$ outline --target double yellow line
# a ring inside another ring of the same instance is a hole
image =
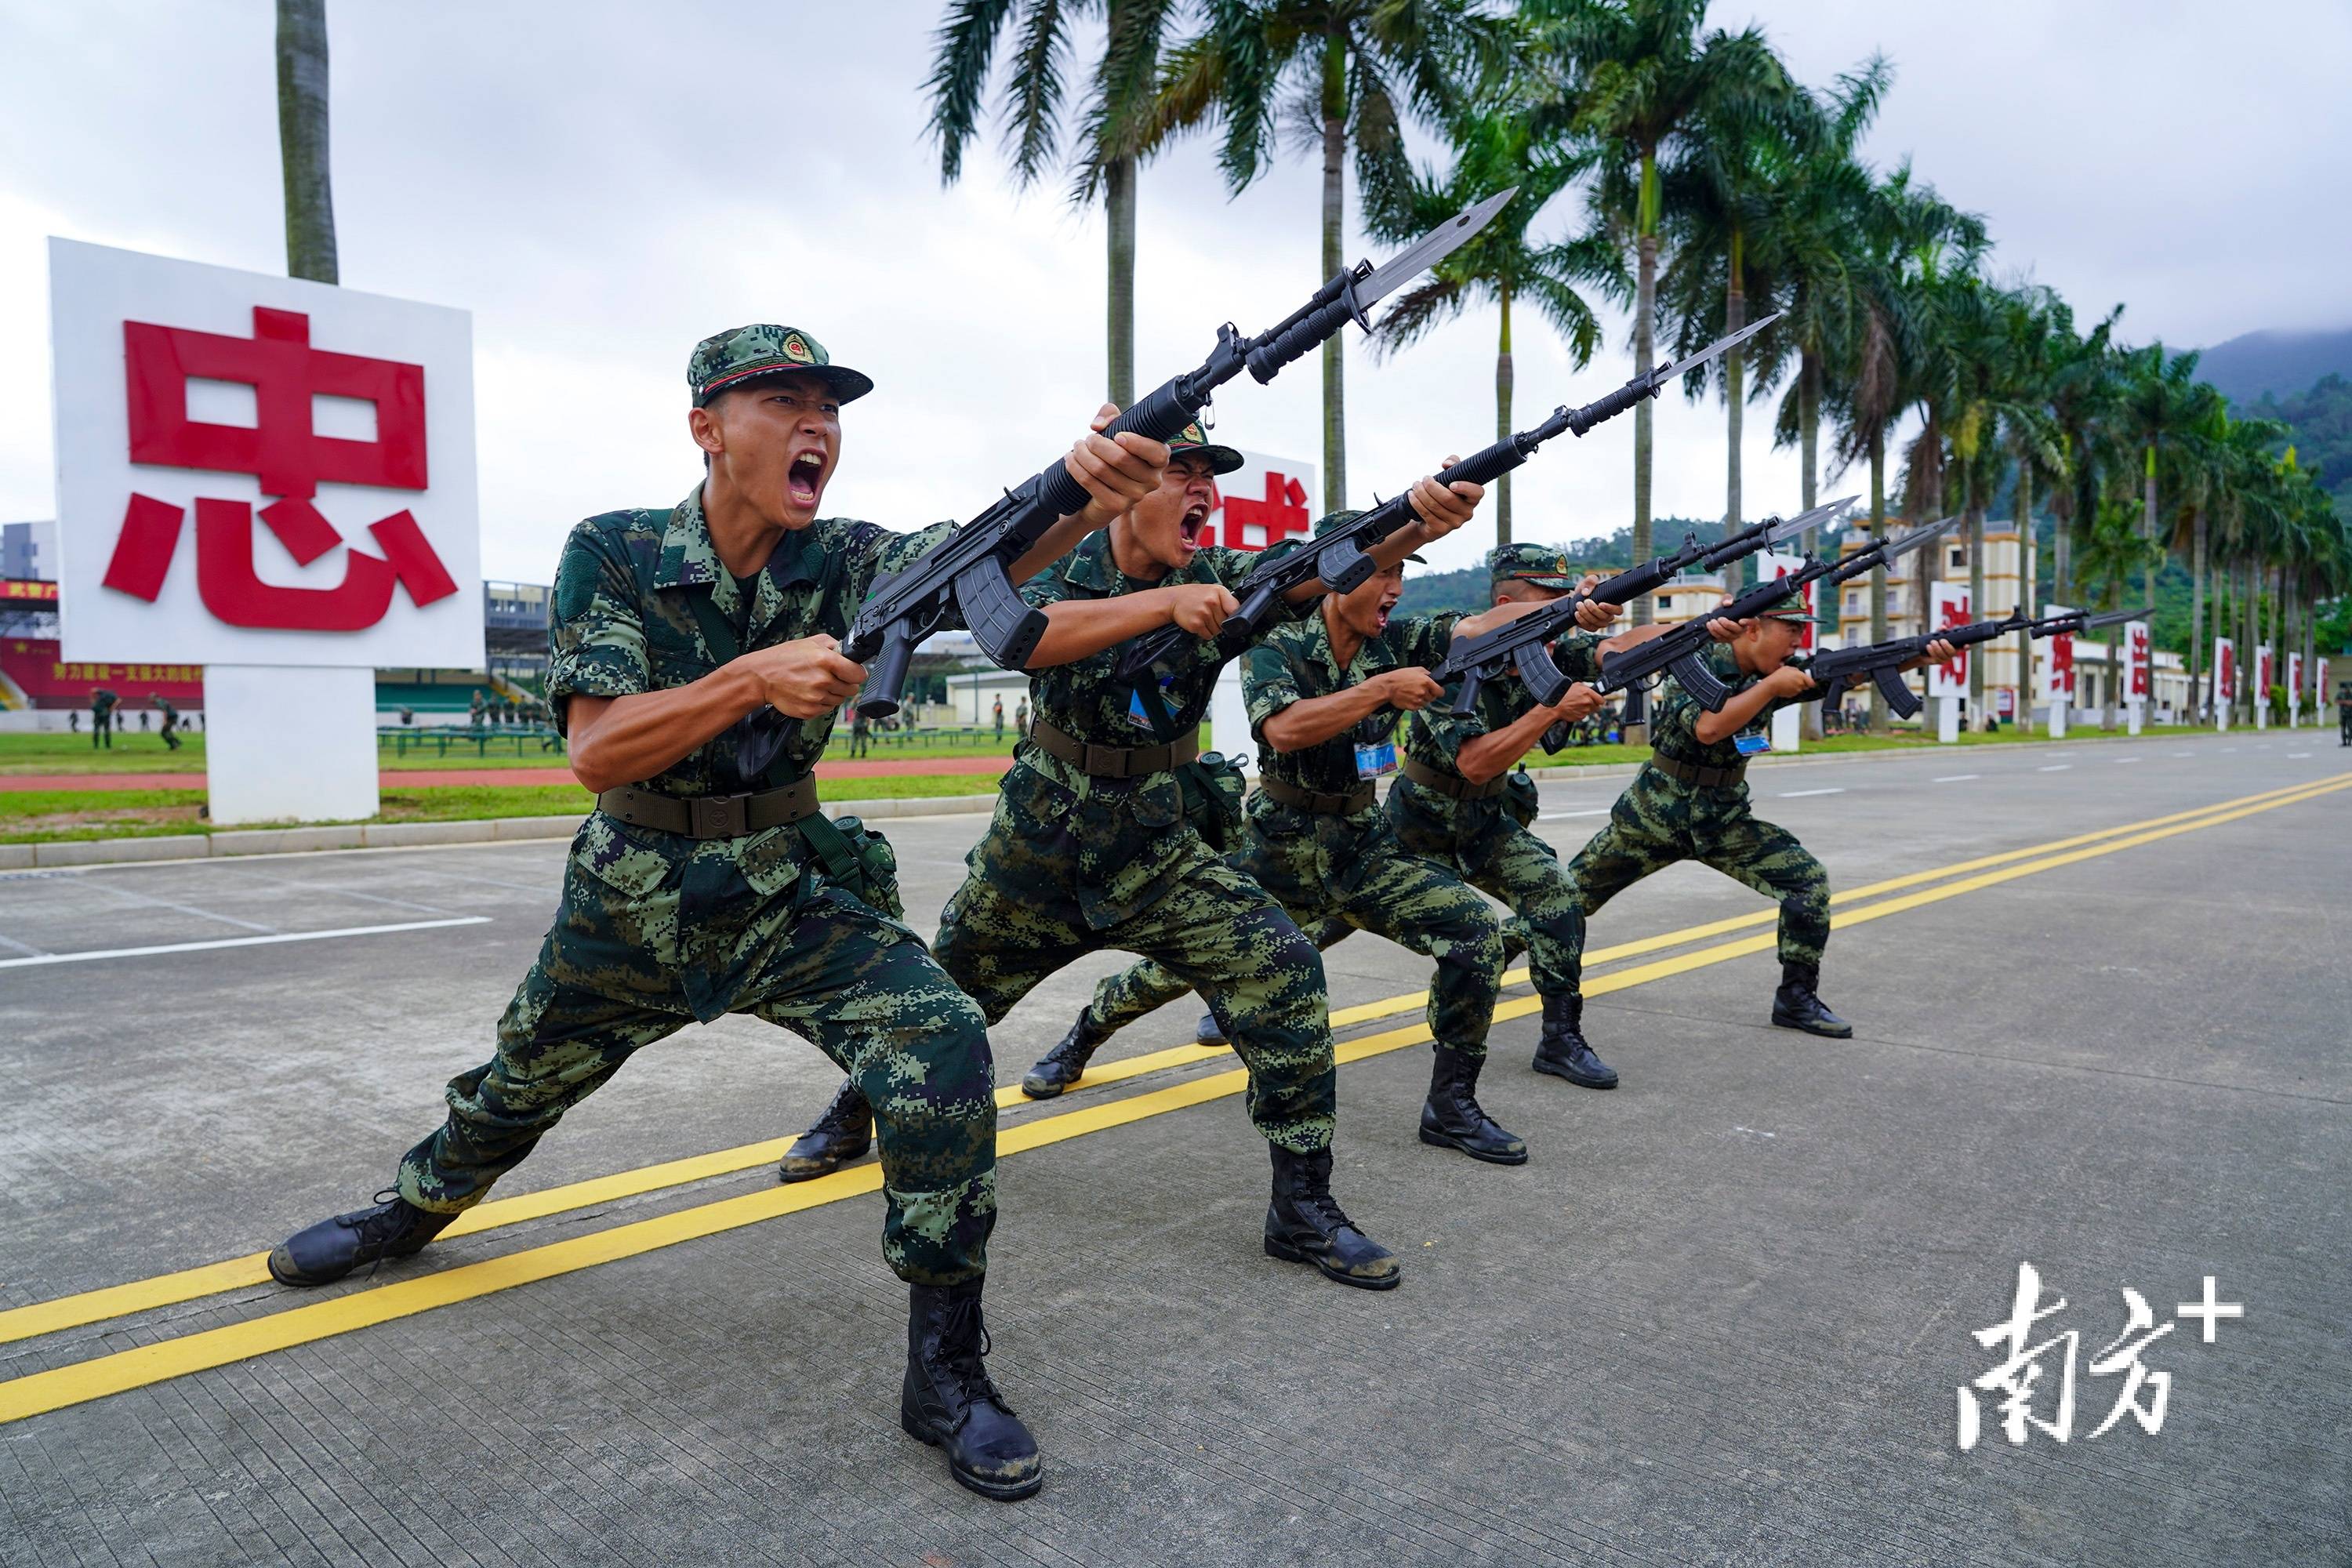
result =
[[[0,1424],[511,1289],[879,1190],[880,1167],[869,1162],[814,1181],[728,1198],[417,1277],[402,1279],[249,1320],[0,1381]],[[1832,927],[1844,928],[2019,879],[2352,788],[2350,773],[1885,879],[1833,894],[1833,905],[1878,897],[1883,901],[1832,914]],[[478,1205],[441,1233],[446,1238],[513,1225],[760,1166],[778,1158],[793,1140],[779,1138]],[[268,1282],[264,1253],[0,1311],[0,1342],[17,1341]],[[1244,1092],[1247,1073],[1236,1068],[1129,1097],[1016,1122],[999,1132],[1000,1156],[1026,1152]],[[1585,994],[1604,994],[1770,949],[1777,936],[1769,931],[1588,978]],[[1589,952],[1596,965],[1775,923],[1775,909],[1695,926]],[[1087,1073],[1084,1089],[1226,1056],[1224,1048],[1184,1045],[1109,1063]],[[1341,1042],[1336,1054],[1343,1064],[1427,1042],[1427,1026],[1416,1024]],[[1416,992],[1332,1012],[1332,1026],[1341,1028],[1418,1009],[1425,998]],[[1538,1012],[1540,999],[1527,995],[1497,1005],[1496,1023]],[[1000,1108],[1025,1103],[1013,1087],[997,1091]],[[1507,985],[1528,981],[1524,967],[1504,976]]]

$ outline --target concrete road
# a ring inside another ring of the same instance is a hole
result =
[[[562,846],[527,843],[0,875],[0,1563],[2339,1563],[2352,1561],[2352,1265],[2346,1222],[2352,1186],[2352,753],[2310,731],[1788,763],[1757,773],[1758,809],[1802,835],[1844,891],[1823,989],[1857,1037],[1827,1043],[1766,1026],[1774,967],[1754,894],[1696,866],[1638,885],[1596,919],[1589,1031],[1625,1086],[1592,1094],[1526,1071],[1537,1030],[1524,984],[1508,991],[1483,1100],[1535,1152],[1507,1171],[1420,1145],[1422,961],[1364,935],[1328,955],[1343,1042],[1338,1193],[1408,1265],[1402,1289],[1357,1293],[1260,1253],[1266,1159],[1240,1110],[1231,1057],[1183,1051],[1194,1009],[1176,1005],[1112,1043],[1102,1086],[1008,1111],[990,1297],[994,1375],[1047,1447],[1047,1489],[1012,1508],[966,1495],[895,1423],[904,1293],[880,1263],[871,1164],[808,1188],[776,1187],[762,1142],[796,1131],[835,1080],[812,1047],[740,1017],[647,1049],[501,1187],[495,1224],[329,1291],[297,1296],[260,1281],[252,1254],[308,1220],[362,1203],[437,1118],[441,1083],[477,1062],[552,911]],[[1993,1391],[1972,1452],[1958,1446],[1959,1390],[2008,1356],[1998,1335],[2029,1261],[2042,1279],[2031,1415],[2053,1425],[2072,1355],[2071,1440],[2032,1424],[2012,1447]],[[892,822],[913,917],[935,920],[982,818]],[[994,1033],[1004,1083],[1056,1037],[1116,957],[1105,954],[1045,985]],[[1618,780],[1546,786],[1542,831],[1568,854],[1598,825]],[[2208,1278],[2243,1315],[2181,1318]]]

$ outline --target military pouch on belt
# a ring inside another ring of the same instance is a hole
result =
[[[1236,841],[1244,818],[1244,799],[1248,784],[1239,762],[1214,751],[1202,753],[1195,761],[1175,770],[1182,793],[1185,819],[1212,847],[1223,853]]]
[[[1503,800],[1506,811],[1523,828],[1531,827],[1538,816],[1539,794],[1538,784],[1522,764],[1507,776]]]
[[[855,816],[833,820],[819,815],[803,819],[799,825],[803,837],[822,864],[824,880],[846,890],[876,910],[896,921],[904,917],[895,852],[882,834],[868,828]]]

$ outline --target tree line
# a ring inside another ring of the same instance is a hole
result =
[[[2329,605],[2352,590],[2352,535],[2278,419],[2240,416],[2197,372],[2197,353],[2123,341],[2120,304],[2088,321],[2050,288],[1997,270],[1986,218],[1953,206],[1907,164],[1874,169],[1857,152],[1895,79],[1878,55],[1822,85],[1798,81],[1760,28],[1709,27],[1703,0],[950,0],[927,89],[944,179],[956,180],[993,95],[1018,184],[1066,176],[1074,202],[1104,204],[1108,220],[1108,395],[1131,402],[1136,198],[1142,166],[1189,135],[1213,136],[1228,190],[1239,196],[1287,151],[1321,158],[1322,276],[1340,270],[1349,172],[1365,228],[1382,240],[1409,239],[1485,194],[1517,184],[1520,198],[1378,321],[1371,350],[1391,354],[1475,307],[1496,308],[1496,429],[1513,429],[1513,321],[1531,309],[1582,366],[1600,345],[1596,300],[1631,310],[1637,371],[1778,310],[1780,321],[1684,386],[1690,398],[1720,398],[1727,424],[1726,521],[1741,521],[1741,433],[1751,405],[1799,454],[1802,505],[1815,505],[1822,468],[1867,467],[1871,535],[1898,518],[1963,514],[1973,604],[1982,612],[1986,518],[2004,502],[2023,533],[2021,596],[2032,604],[2043,529],[2051,547],[2051,601],[2108,609],[2147,597],[2168,562],[2187,569],[2191,603],[2183,654],[2201,708],[2212,637],[2236,636],[2245,668],[2257,642],[2312,654]],[[1347,498],[1343,349],[1336,337],[1323,350],[1325,495],[1334,507]],[[1651,408],[1634,411],[1633,552],[1651,552]],[[1427,132],[1447,151],[1444,166],[1415,166],[1406,130]],[[1886,636],[1888,584],[1881,572],[1871,584],[1872,637]],[[1509,479],[1493,498],[1499,542],[1513,537]],[[1922,604],[1933,551],[1915,552]],[[1981,700],[1982,660],[1970,660],[1971,696]]]

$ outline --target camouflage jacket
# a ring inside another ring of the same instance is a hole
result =
[[[1407,717],[1402,751],[1415,761],[1450,778],[1459,779],[1458,755],[1465,744],[1513,724],[1534,706],[1534,696],[1515,671],[1483,684],[1470,713],[1452,712],[1452,694]],[[1474,800],[1459,800],[1417,784],[1408,778],[1400,780],[1391,792],[1388,807],[1404,842],[1417,853],[1461,856],[1497,829],[1511,825],[1502,795]],[[1588,680],[1598,675],[1601,634],[1574,632],[1559,639],[1551,648],[1556,664],[1570,679]]]
[[[1246,654],[1244,666],[1244,692],[1254,736],[1257,737],[1260,776],[1318,793],[1344,794],[1360,784],[1355,752],[1357,743],[1378,744],[1391,739],[1396,715],[1385,709],[1333,739],[1297,752],[1278,752],[1263,741],[1265,721],[1299,700],[1328,696],[1393,669],[1413,667],[1432,668],[1444,658],[1459,614],[1397,618],[1366,642],[1344,668],[1338,664],[1327,625],[1321,616],[1275,630]],[[1263,834],[1331,834],[1342,819],[1286,806],[1261,791],[1252,796],[1251,819]],[[1347,832],[1360,833],[1379,810],[1375,805],[1345,819]]]
[[[1194,835],[1185,822],[1181,787],[1173,771],[1119,780],[1089,777],[1024,738],[1001,786],[1003,800],[991,839],[1013,821],[1024,834],[1054,836],[1044,850],[983,844],[974,850],[974,868],[1016,880],[1046,870],[1067,884],[1090,927],[1105,930],[1148,907],[1167,889],[1167,871],[1194,848]],[[1041,721],[1091,744],[1144,747],[1192,732],[1207,710],[1219,667],[1207,644],[1199,641],[1160,686],[1171,729],[1164,737],[1151,725],[1133,688],[1115,679],[1118,647],[1033,673],[1030,683],[1032,727]],[[1158,579],[1133,578],[1119,571],[1111,555],[1109,531],[1092,532],[1068,554],[1023,586],[1025,600],[1040,608],[1068,599],[1095,599],[1187,583],[1236,584],[1257,558],[1257,553],[1223,547],[1202,547],[1186,567]]]
[[[1651,731],[1652,749],[1673,760],[1699,767],[1733,768],[1743,761],[1734,735],[1710,744],[1700,742],[1695,731],[1705,710],[1669,675],[1657,689]],[[1700,655],[1731,695],[1738,696],[1761,678],[1741,671],[1729,645],[1708,643]],[[1778,699],[1767,704],[1742,733],[1759,732],[1772,713],[1805,699]],[[1682,791],[1695,788],[1669,779],[1654,768],[1644,768],[1638,781]],[[1748,788],[1743,779],[1732,791],[1744,798]],[[1802,668],[1808,661],[1801,658],[1788,661]]]
[[[690,601],[699,595],[737,630],[743,652],[824,633],[840,637],[877,575],[905,567],[944,537],[952,523],[899,535],[866,522],[832,518],[787,534],[758,578],[750,603],[716,552],[702,513],[699,485],[674,509],[624,509],[577,524],[560,559],[553,595],[546,696],[558,730],[566,728],[569,696],[617,697],[683,686],[714,672],[727,658],[707,642]],[[572,859],[599,887],[634,908],[633,919],[650,941],[682,925],[693,930],[708,985],[688,974],[688,989],[700,1016],[724,1010],[723,949],[749,922],[774,918],[770,902],[794,890],[812,858],[799,830],[787,825],[737,837],[702,840],[630,826],[596,811],[588,816],[572,847]],[[642,783],[680,797],[732,793],[738,786],[730,731]],[[804,775],[822,753],[834,720],[830,713],[797,724],[779,773]]]

